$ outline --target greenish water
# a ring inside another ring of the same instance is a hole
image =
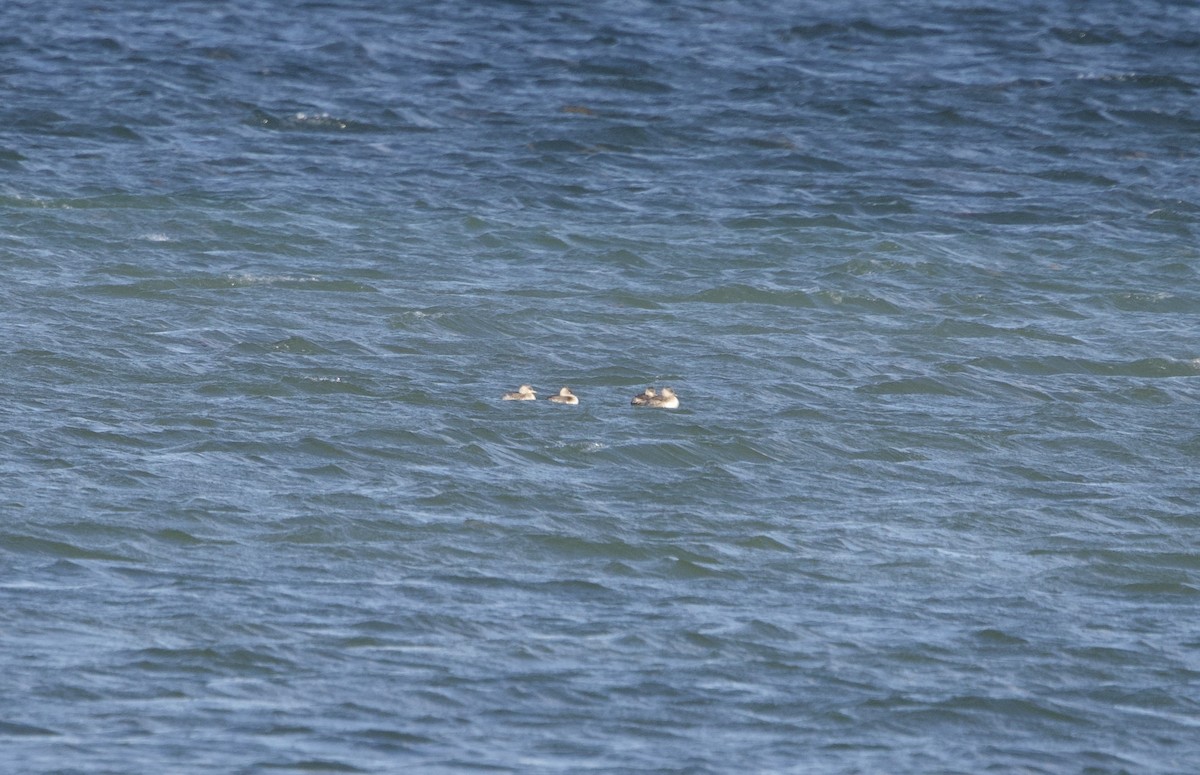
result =
[[[0,758],[12,772],[987,772],[1191,773],[1200,765],[1195,733],[1200,655],[1198,332],[1197,9],[1191,4],[1019,3],[1001,10],[911,3],[468,4],[241,3],[7,5],[0,13],[0,173],[0,417]],[[679,410],[634,410],[628,400],[649,385],[675,387]],[[544,397],[570,385],[580,406],[499,400],[526,381]]]

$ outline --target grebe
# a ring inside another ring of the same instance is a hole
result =
[[[536,400],[536,393],[529,384],[522,384],[516,392],[510,392],[503,395],[503,400]]]
[[[573,394],[569,388],[564,386],[559,392],[559,393],[548,398],[549,401],[558,403],[575,405],[579,403],[578,397]]]
[[[646,390],[632,398],[630,404],[636,406],[643,406],[647,404],[650,399],[655,397],[656,393],[654,387],[648,387]]]
[[[678,398],[671,387],[664,387],[658,395],[651,396],[646,399],[645,405],[649,407],[673,409],[679,407],[680,403]]]

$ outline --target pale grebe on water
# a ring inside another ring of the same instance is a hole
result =
[[[547,400],[558,403],[575,405],[579,403],[578,397],[573,394],[568,387],[563,386],[557,395],[550,396]]]
[[[665,387],[656,395],[647,396],[643,405],[650,407],[674,409],[679,407],[680,403],[678,398],[671,387]]]
[[[525,384],[520,386],[516,392],[510,392],[503,395],[503,400],[536,400],[536,393],[529,384]]]
[[[652,387],[648,387],[646,390],[632,398],[630,404],[636,406],[642,406],[647,404],[649,399],[656,397],[656,390]]]

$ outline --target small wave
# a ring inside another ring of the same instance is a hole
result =
[[[1124,39],[1124,35],[1114,28],[1094,29],[1071,27],[1054,27],[1051,31],[1052,35],[1061,41],[1072,45],[1095,46],[1111,45]]]
[[[817,300],[831,306],[842,307],[848,307],[879,314],[895,315],[903,312],[902,308],[893,303],[874,295],[830,289],[818,291],[812,296]]]
[[[979,368],[1015,374],[1034,375],[1089,374],[1099,376],[1161,378],[1195,376],[1200,370],[1200,359],[1143,358],[1131,361],[1104,361],[1055,355],[1040,357],[1007,357],[991,356],[970,360],[970,364]]]
[[[1166,75],[1130,72],[1124,73],[1085,73],[1077,76],[1078,80],[1097,83],[1106,83],[1120,85],[1129,85],[1148,88],[1166,88],[1189,92],[1195,89],[1195,85],[1175,75]]]
[[[270,350],[277,352],[306,355],[329,354],[328,350],[301,336],[292,336],[272,343],[268,346]]]
[[[793,25],[782,35],[786,39],[795,39],[807,41],[830,38],[845,41],[863,41],[872,39],[887,40],[898,40],[933,36],[939,34],[939,29],[915,24],[905,25],[890,25],[882,24],[863,18],[855,18],[842,21],[822,21],[813,23]]]
[[[801,307],[810,308],[815,306],[809,293],[801,290],[761,288],[757,286],[742,284],[732,284],[707,290],[689,297],[687,301],[724,304],[767,304],[791,307]]]
[[[1018,328],[992,325],[975,321],[954,319],[943,319],[931,328],[931,333],[941,337],[968,338],[1001,338],[1014,337],[1065,344],[1082,345],[1082,341],[1074,337],[1046,332],[1030,326],[1025,326]]]
[[[302,111],[280,117],[260,110],[254,112],[251,118],[247,120],[248,124],[275,131],[338,132],[358,132],[363,133],[380,131],[378,126],[325,113],[310,113]]]
[[[304,392],[320,395],[341,394],[364,396],[371,396],[372,392],[346,377],[337,376],[305,375],[297,377],[289,376],[283,378],[283,382],[293,386]]]
[[[62,733],[44,727],[40,727],[24,724],[0,721],[0,735],[16,737],[29,737],[58,736]]]
[[[153,277],[134,282],[99,283],[88,286],[88,290],[101,295],[122,298],[138,297],[189,289],[206,291],[223,290],[261,286],[291,290],[354,293],[372,293],[378,290],[373,286],[353,280],[332,279],[309,276],[271,275],[247,275],[200,275],[169,277]]]
[[[268,675],[283,674],[295,669],[295,663],[288,659],[271,654],[262,648],[254,649],[238,646],[237,647],[185,648],[153,647],[130,653],[132,660],[126,667],[138,669],[157,671],[175,671],[222,676],[232,673],[244,676],[251,675]]]
[[[1193,133],[1200,131],[1200,120],[1184,112],[1169,112],[1158,109],[1126,110],[1116,109],[1108,112],[1113,116],[1128,122],[1155,129],[1162,129],[1183,131]]]
[[[41,538],[29,535],[4,534],[4,545],[8,551],[15,553],[28,553],[69,560],[93,560],[105,562],[133,562],[131,557],[102,549],[86,547],[65,541]]]
[[[913,377],[907,378],[886,380],[858,388],[859,392],[869,395],[926,395],[959,396],[969,393],[943,380],[927,377]]]
[[[232,287],[247,287],[264,285],[274,287],[301,290],[365,293],[376,292],[376,288],[368,284],[353,280],[323,277],[311,275],[266,274],[262,275],[247,273],[246,274],[226,275],[224,279]]]

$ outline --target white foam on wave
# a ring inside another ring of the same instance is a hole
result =
[[[292,118],[298,124],[323,128],[347,129],[350,125],[348,121],[338,118],[327,113],[316,113],[296,112]]]
[[[309,275],[265,274],[242,273],[225,275],[232,285],[240,286],[269,285],[284,283],[314,283],[319,282],[321,278]]]

